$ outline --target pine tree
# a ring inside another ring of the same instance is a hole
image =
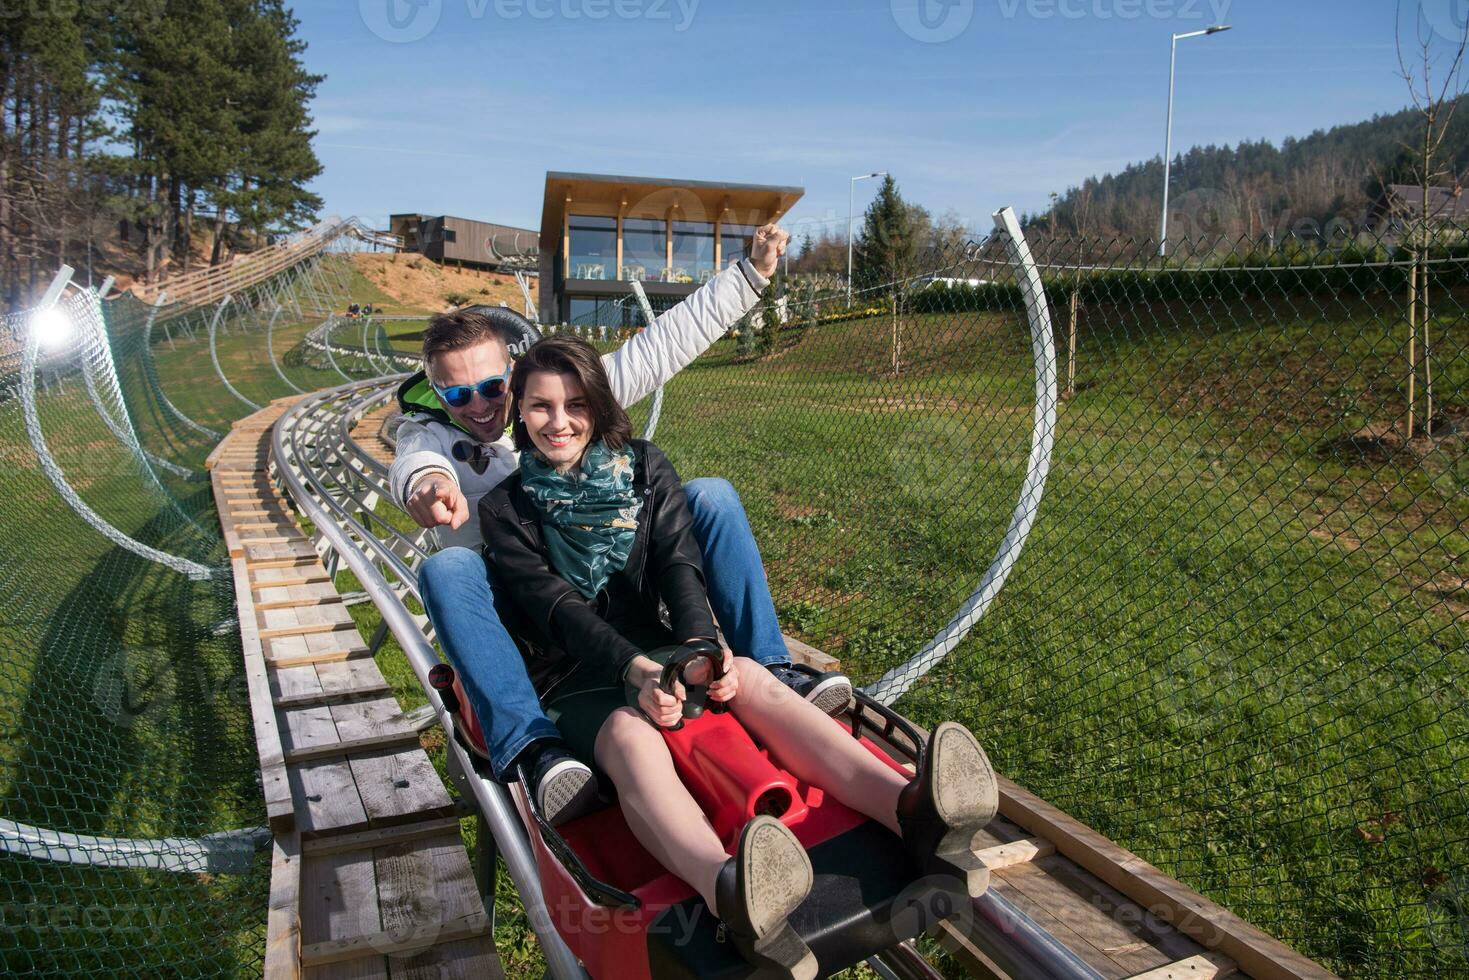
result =
[[[312,218],[323,202],[304,186],[323,169],[309,144],[314,132],[310,128],[309,103],[324,76],[308,73],[300,62],[306,46],[295,34],[300,22],[277,0],[235,0],[246,8],[235,32],[234,63],[241,84],[239,89],[241,150],[236,166],[238,180],[231,202],[243,225],[260,234],[277,225],[296,227]]]
[[[904,201],[891,175],[884,178],[876,196],[865,213],[860,236],[854,246],[853,269],[854,289],[868,291],[869,295],[887,295],[895,283],[912,275],[929,221],[927,212]]]

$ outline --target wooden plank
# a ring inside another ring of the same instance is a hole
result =
[[[263,612],[261,618],[262,634],[267,635],[276,630],[288,631],[279,635],[288,635],[296,627],[319,626],[331,629],[350,629],[355,631],[355,625],[351,613],[338,595],[336,601],[316,602],[286,606]],[[321,630],[299,630],[299,632],[316,632]]]
[[[310,634],[334,634],[346,639],[355,637],[360,644],[361,639],[354,623],[350,622],[311,622],[271,627],[261,627],[260,632],[261,639],[276,639],[293,636],[302,636]],[[271,610],[275,612],[296,612],[298,608]]]
[[[276,716],[271,700],[270,686],[261,642],[256,632],[256,619],[244,563],[239,559],[231,559],[231,567],[235,589],[245,670],[268,822],[276,834],[287,832],[294,826],[294,813]]]
[[[426,942],[445,943],[486,935],[489,927],[488,917],[483,911],[460,916],[440,924],[427,936],[412,934],[405,937],[389,930],[302,945],[301,954],[302,966],[308,968],[371,956],[393,955],[422,949]]]
[[[354,689],[327,691],[325,690],[299,694],[276,696],[273,704],[279,711],[300,707],[344,702],[354,700],[363,700],[392,694],[393,688],[387,682]]]
[[[1165,964],[1177,958],[1158,949],[1135,914],[1124,923],[1085,889],[1070,887],[1051,873],[1058,859],[1053,856],[1046,862],[1015,866],[1007,870],[1003,882],[1015,891],[1005,895],[1033,917],[1049,916],[1048,930],[1060,938],[1057,924],[1064,927],[1068,938],[1063,941],[1092,966],[1108,976],[1124,977]],[[1196,947],[1191,947],[1189,953],[1201,951]]]
[[[350,962],[315,967],[303,955],[314,945],[345,937],[370,935],[382,930],[377,900],[375,873],[370,853],[356,852],[303,859],[302,906],[301,904],[303,968],[306,980],[385,980],[388,976],[387,959],[381,955],[365,955]]]
[[[294,563],[319,560],[315,549],[306,538],[286,544],[269,543],[265,544],[250,544],[243,542],[245,550],[245,558],[252,566],[271,567],[289,567]]]
[[[453,804],[443,783],[424,752],[416,750],[383,755],[378,754],[352,756],[351,763],[359,793],[370,820],[377,824],[387,821],[399,822],[406,816],[428,812],[440,812]],[[392,697],[381,700],[332,706],[332,714],[342,738],[365,738],[381,732],[412,730],[403,720],[400,706]]]
[[[1082,896],[1091,907],[1127,926],[1136,938],[1132,942],[1145,941],[1164,954],[1164,962],[1185,959],[1206,950],[1195,940],[1179,932],[1162,919],[1139,907],[1124,895],[1092,874],[1064,857],[1056,856],[1038,860],[1038,864],[1058,886]],[[1119,935],[1116,945],[1130,945],[1129,940]],[[1113,944],[1106,944],[1105,951]]]
[[[1133,976],[1130,980],[1216,980],[1234,975],[1237,971],[1237,964],[1222,954],[1211,952],[1205,952]]]
[[[376,848],[373,853],[383,928],[399,935],[421,937],[423,944],[419,952],[401,951],[392,961],[394,977],[416,980],[436,980],[441,977],[503,977],[503,972],[488,931],[456,941],[445,925],[486,915],[466,854],[456,832],[416,844]]]
[[[298,533],[290,535],[242,535],[240,540],[243,545],[292,545],[309,541],[306,535]]]
[[[1027,838],[1027,839],[995,845],[974,851],[992,872],[1030,862],[1054,853],[1055,848],[1050,842],[1040,838]]]
[[[783,637],[793,662],[805,664],[823,672],[840,670],[840,661],[826,653],[808,645],[798,639],[788,636]]]
[[[301,931],[299,909],[301,874],[300,837],[293,831],[276,837],[274,841],[267,920],[267,935],[263,974],[266,980],[294,980],[300,976]]]
[[[299,807],[297,822],[303,842],[328,834],[357,831],[368,828],[368,818],[357,790],[350,766],[343,760],[327,760],[288,767],[287,772]]]
[[[342,755],[382,750],[412,744],[418,744],[419,734],[410,728],[400,732],[389,732],[362,738],[345,740],[334,743],[285,750],[285,760],[287,764],[294,765]]]
[[[331,854],[403,843],[426,838],[435,837],[451,832],[457,834],[459,830],[459,817],[452,816],[437,818],[420,822],[378,828],[306,841],[301,845],[302,853],[308,856]]]
[[[238,534],[229,513],[222,487],[218,481],[211,479],[211,488],[217,512],[220,516],[222,533],[229,557],[238,559],[243,553],[243,547],[240,543]]]
[[[359,687],[387,683],[374,659],[366,657],[317,665],[316,671],[322,691],[333,691],[348,690]],[[339,726],[343,723],[337,718]]]
[[[288,572],[293,568],[309,570],[311,565],[265,567],[255,566],[256,580],[252,587],[257,591],[285,586],[304,585],[322,583],[331,583],[332,579],[326,573],[324,567],[317,564],[320,574],[297,574],[274,580],[264,580],[263,572]]]
[[[287,557],[253,558],[247,555],[243,557],[252,570],[260,569],[297,568],[309,567],[313,562],[306,560],[302,557]]]
[[[343,828],[355,830],[367,826],[367,815],[359,796],[351,769],[345,760],[327,760],[303,765],[289,765],[287,769],[298,808],[298,821],[303,839]],[[281,712],[287,750],[322,745],[336,745],[342,740],[328,707],[316,706]],[[289,687],[305,686],[311,683],[308,671],[296,671],[289,680],[278,675],[278,681]]]
[[[1222,953],[1238,964],[1238,968],[1256,980],[1330,980],[1336,975],[1225,909],[1164,874],[1160,870],[1002,776],[1000,812],[1030,832],[1049,839],[1060,853],[1205,947]]]
[[[323,664],[370,657],[370,651],[365,648],[335,648],[327,650],[309,652],[297,655],[267,657],[265,662],[272,667],[279,668]]]

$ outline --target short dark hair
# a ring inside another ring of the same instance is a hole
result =
[[[557,334],[537,341],[518,361],[511,379],[510,388],[515,404],[521,404],[528,378],[535,372],[568,373],[576,377],[586,397],[592,420],[592,441],[603,440],[610,450],[620,449],[631,436],[631,424],[627,413],[615,398],[599,353],[590,343],[572,334]],[[517,411],[512,424],[512,440],[518,450],[534,449],[527,427]]]
[[[505,348],[508,356],[513,359],[541,337],[539,331],[530,320],[508,308],[479,305],[433,316],[429,320],[422,339],[422,355],[426,364],[437,354],[468,348],[487,341],[497,341]]]

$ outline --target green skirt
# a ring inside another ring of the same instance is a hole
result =
[[[552,686],[542,697],[545,713],[558,728],[570,752],[583,762],[595,768],[594,748],[600,728],[617,708],[636,705],[636,692],[615,677],[615,671],[592,668],[582,665]],[[663,665],[679,648],[675,646],[664,646],[645,652],[646,656]]]

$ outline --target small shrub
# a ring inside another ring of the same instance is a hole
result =
[[[455,307],[462,307],[470,302],[471,297],[467,294],[456,291],[449,291],[444,297],[447,303]]]
[[[802,633],[811,633],[817,628],[823,615],[823,608],[812,602],[803,600],[788,605],[782,606],[778,612],[778,617],[781,623],[790,628]]]

